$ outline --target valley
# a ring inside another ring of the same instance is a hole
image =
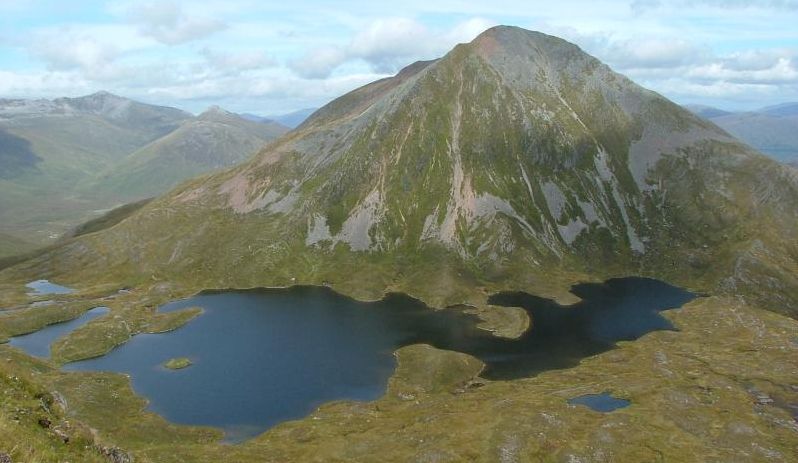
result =
[[[758,110],[745,112],[731,112],[709,107],[697,106],[687,107],[697,114],[708,119],[733,135],[761,152],[789,165],[798,165],[798,103],[786,103],[779,105],[762,108]]]
[[[554,457],[565,458],[643,460],[660,456],[668,460],[691,461],[738,458],[748,461],[789,461],[795,450],[794,412],[773,403],[795,403],[795,338],[798,328],[796,321],[722,297],[698,298],[681,308],[662,313],[678,329],[655,332],[584,360],[572,368],[546,372],[525,380],[492,381],[476,377],[484,366],[477,358],[424,345],[409,346],[396,351],[397,368],[389,380],[385,394],[373,402],[337,401],[322,406],[303,419],[286,422],[261,435],[237,445],[221,444],[222,433],[210,428],[177,426],[150,412],[145,401],[134,394],[129,378],[115,373],[61,372],[47,361],[33,359],[12,348],[2,346],[2,370],[18,380],[4,384],[5,391],[17,391],[3,408],[4,428],[0,444],[16,442],[19,454],[41,459],[77,451],[82,461],[103,461],[91,447],[63,445],[52,431],[42,431],[35,420],[48,415],[56,427],[68,431],[73,444],[92,439],[99,448],[115,449],[145,461],[209,461],[216,459],[267,461],[301,460],[310,458],[372,461],[375,451],[381,460],[421,459],[436,455],[453,461],[472,458],[493,461],[509,453],[522,462]],[[570,398],[607,392],[631,404],[611,412],[596,412],[585,406],[567,404]],[[57,391],[67,408],[41,409],[37,391]],[[20,426],[10,419],[12,409],[30,411],[19,417]],[[101,432],[92,438],[85,425]]]
[[[118,206],[158,195],[170,189],[185,179],[243,161],[268,141],[286,132],[287,128],[271,121],[251,122],[215,107],[196,117],[178,109],[144,104],[104,92],[78,98],[62,98],[51,100],[0,100],[0,225],[0,232],[9,236],[0,246],[0,258],[17,254],[52,243],[69,230]]]
[[[380,398],[394,369],[393,351],[409,345],[422,344],[475,356],[485,364],[480,376],[489,379],[517,379],[531,377],[549,370],[573,367],[585,358],[610,349],[619,341],[632,341],[651,331],[674,328],[656,313],[664,309],[674,309],[693,298],[690,294],[651,279],[626,279],[576,287],[571,291],[585,298],[579,304],[566,308],[548,300],[522,294],[496,295],[502,305],[523,307],[534,326],[516,339],[501,338],[477,328],[478,318],[456,309],[434,310],[406,296],[394,293],[375,303],[356,303],[322,288],[297,287],[287,290],[257,290],[246,292],[212,292],[164,305],[158,312],[171,312],[189,307],[202,307],[202,314],[174,333],[139,335],[104,356],[65,364],[64,371],[114,371],[130,375],[134,390],[148,399],[149,409],[176,423],[219,427],[225,430],[225,440],[235,442],[254,437],[280,422],[304,417],[322,403],[343,399],[368,401]],[[107,312],[105,308],[93,308],[74,321],[52,325],[28,335],[12,337],[9,344],[41,358],[50,357],[49,346],[54,343],[55,353],[81,335],[81,325]],[[177,374],[155,368],[172,358],[186,358],[193,367],[189,372]]]
[[[221,163],[150,200],[115,210],[70,232],[53,245],[0,264],[0,390],[0,449],[14,461],[370,461],[599,462],[622,461],[793,461],[798,445],[798,171],[760,153],[710,121],[637,84],[565,39],[516,27],[496,25],[436,59],[417,62],[329,102],[293,130],[261,144],[218,136],[217,125],[238,117],[216,108],[139,147],[121,176],[94,177],[99,192],[119,188],[134,197],[146,183],[178,182],[172,173],[191,170],[186,158],[258,145],[257,152],[229,165]],[[17,142],[13,166],[24,171],[41,162]],[[264,139],[262,123],[248,119],[235,132]],[[187,129],[209,136],[198,136],[206,150],[184,140]],[[164,160],[167,170],[147,165],[151,159]]]

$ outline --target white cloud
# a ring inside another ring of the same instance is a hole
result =
[[[170,1],[156,2],[132,5],[127,12],[129,18],[138,25],[142,34],[151,37],[164,44],[171,45],[176,45],[204,38],[227,27],[223,21],[207,17],[193,16],[186,13],[180,4]]]
[[[48,2],[46,11],[40,2],[0,1],[5,20],[0,36],[0,96],[72,95],[104,89],[137,98],[195,109],[216,103],[240,109],[288,110],[317,105],[372,79],[386,76],[417,60],[440,57],[457,43],[466,42],[496,23],[513,24],[564,37],[644,85],[682,102],[713,98],[718,106],[732,106],[757,100],[756,106],[798,97],[798,55],[797,0],[639,0],[544,2],[513,0],[438,1],[410,0],[389,5],[359,0],[343,0],[334,5],[320,0],[305,0],[300,4],[247,0],[167,1],[99,0],[104,7]],[[83,22],[60,22],[59,17],[80,18],[85,13]]]
[[[798,70],[793,65],[792,61],[786,58],[780,58],[775,64],[767,68],[761,69],[750,69],[732,68],[727,66],[721,62],[715,62],[695,67],[687,72],[686,76],[692,78],[702,81],[722,81],[737,84],[798,84]]]
[[[25,73],[0,70],[0,94],[12,97],[29,97],[33,95],[40,97],[56,97],[89,93],[92,89],[91,85],[76,73],[59,71],[46,73],[34,72]]]
[[[201,54],[205,59],[208,66],[217,72],[234,74],[242,72],[273,67],[277,65],[276,61],[266,53],[262,51],[222,52],[206,47],[201,50]]]
[[[36,55],[47,62],[50,68],[56,70],[69,70],[78,68],[88,71],[97,71],[107,66],[117,58],[119,52],[114,46],[100,41],[93,37],[79,34],[71,36],[68,41],[63,37],[48,36],[33,44],[31,51]]]
[[[43,61],[50,71],[66,71],[75,70],[97,79],[110,78],[116,72],[117,62],[124,55],[150,46],[152,41],[139,36],[134,29],[123,25],[76,25],[57,28],[46,28],[33,31],[28,39],[17,43],[25,46],[30,55]]]
[[[328,77],[332,72],[335,69],[347,60],[347,52],[342,48],[331,46],[325,46],[312,49],[296,60],[292,60],[289,64],[290,68],[300,76],[305,78],[320,79]]]
[[[319,79],[328,77],[337,68],[348,61],[361,60],[369,64],[373,71],[380,74],[390,74],[417,60],[439,57],[456,44],[470,41],[486,29],[496,24],[492,21],[481,18],[473,18],[457,24],[449,30],[432,30],[416,20],[398,17],[376,19],[356,34],[346,45],[317,47],[306,52],[301,58],[290,63],[291,68],[300,76]]]
[[[670,40],[662,39],[645,39],[635,41],[629,40],[611,44],[608,49],[606,58],[622,69],[644,69],[673,68],[698,62],[706,57],[710,53],[689,42],[681,39]]]
[[[348,47],[348,55],[353,58],[362,59],[372,64],[376,71],[383,73],[393,72],[398,68],[417,57],[427,55],[434,50],[436,39],[433,35],[425,26],[414,20],[406,18],[389,18],[375,20],[364,30],[355,35]]]
[[[667,7],[683,8],[698,7],[707,7],[725,9],[749,9],[772,10],[798,10],[798,0],[672,0],[668,1],[656,0],[635,0],[631,2],[630,7],[635,13],[642,13],[651,10],[655,10]]]
[[[785,49],[773,49],[769,50],[748,50],[731,54],[722,60],[725,67],[731,70],[744,71],[753,71],[769,69],[779,63],[780,60],[793,56],[795,52]]]
[[[458,24],[450,31],[445,36],[444,43],[452,45],[459,43],[467,43],[471,41],[484,31],[499,24],[493,20],[479,17],[475,17]]]

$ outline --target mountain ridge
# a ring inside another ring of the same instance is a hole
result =
[[[90,188],[125,194],[130,197],[147,197],[149,192],[169,190],[185,179],[237,164],[244,161],[271,140],[285,133],[288,129],[275,122],[252,122],[218,107],[212,107],[193,119],[186,122],[172,132],[142,147],[129,155],[101,178]]]
[[[336,99],[241,166],[187,183],[110,229],[69,242],[55,251],[4,272],[5,276],[40,273],[66,278],[149,286],[154,278],[179,295],[206,288],[326,284],[353,296],[370,300],[390,291],[404,291],[438,307],[465,303],[487,312],[486,292],[518,290],[562,297],[572,282],[631,274],[655,276],[702,291],[745,294],[758,304],[796,316],[798,305],[795,276],[797,180],[794,171],[765,158],[716,127],[650,90],[643,89],[565,40],[508,26],[490,29],[469,44],[460,44],[440,60],[412,65],[393,77],[375,82]],[[88,265],[72,273],[78,262],[103,261],[102,269]]]
[[[205,129],[193,131],[184,127],[198,124],[199,118],[179,109],[142,103],[105,92],[100,92],[82,97],[28,100],[20,99],[0,99],[0,231],[26,237],[38,244],[50,243],[58,236],[104,209],[161,193],[182,179],[242,160],[265,143],[287,130],[273,123],[263,124],[247,123],[231,114],[226,121],[204,121]],[[167,139],[178,130],[186,141],[196,132],[197,136],[191,147],[204,153],[197,156],[197,162],[185,156],[181,166],[176,166],[165,155],[162,162],[152,156],[148,159],[155,176],[130,179],[124,172],[132,154],[160,140]],[[218,163],[202,163],[202,158],[207,156],[214,140],[227,140],[228,152],[218,154]],[[116,173],[115,177],[125,182],[121,187],[105,184],[98,191],[96,177]],[[223,117],[205,113],[204,118]]]
[[[692,105],[686,105],[688,109],[718,125],[731,134],[758,150],[786,164],[794,164],[798,162],[798,103],[784,103],[751,111],[733,112],[721,110],[715,108]]]

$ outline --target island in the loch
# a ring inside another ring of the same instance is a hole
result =
[[[194,364],[189,358],[183,357],[177,357],[168,360],[162,365],[166,368],[172,370],[178,370],[186,368]]]

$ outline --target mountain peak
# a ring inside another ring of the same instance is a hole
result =
[[[527,40],[531,38],[538,40],[547,38],[561,40],[538,31],[527,30],[516,26],[502,25],[498,25],[487,29],[478,35],[471,43],[476,43],[488,40],[496,40],[505,43],[512,43],[521,40]]]
[[[230,112],[217,105],[213,105],[209,107],[199,116],[206,115],[210,115],[214,114],[223,115],[232,115],[234,114]]]
[[[460,45],[453,50],[449,56],[458,57],[476,56],[487,64],[502,76],[504,81],[517,89],[528,88],[527,84],[537,85],[546,82],[556,87],[561,83],[573,80],[581,80],[585,74],[592,74],[601,68],[601,74],[609,75],[612,71],[598,60],[590,55],[574,44],[563,39],[540,32],[527,30],[512,26],[496,26],[485,31],[469,43]]]
[[[654,92],[643,89],[569,42],[541,33],[502,25],[488,30],[470,43],[459,45],[439,61],[412,64],[394,77],[378,80],[329,102],[292,133],[266,146],[247,163],[176,190],[136,219],[107,230],[108,236],[121,243],[97,272],[107,272],[108,265],[134,266],[126,249],[139,243],[153,246],[149,256],[159,272],[182,279],[186,269],[203,268],[203,278],[229,286],[278,283],[302,274],[312,283],[343,271],[374,283],[370,295],[405,286],[433,303],[444,302],[437,287],[425,295],[411,276],[444,263],[453,271],[440,272],[442,287],[459,280],[460,288],[537,266],[545,273],[549,262],[570,272],[588,269],[635,269],[668,261],[667,275],[692,275],[699,255],[704,268],[728,264],[727,256],[746,245],[749,211],[755,210],[785,242],[796,242],[795,211],[796,189],[776,165],[733,140],[729,135]],[[174,258],[178,237],[153,243],[159,231],[207,221],[209,207],[221,218],[182,241],[187,254]],[[284,242],[291,254],[264,247],[256,254],[240,243],[255,242]],[[727,289],[752,284],[718,270]],[[378,254],[392,264],[373,272],[370,264]],[[739,226],[745,231],[725,239],[729,229]],[[458,279],[460,269],[475,269],[475,274]],[[708,256],[708,246],[718,244],[718,256]],[[320,264],[311,275],[304,261]],[[148,278],[154,266],[140,267]],[[797,298],[790,301],[790,310],[798,310]],[[774,240],[773,256],[783,254]],[[766,180],[768,195],[758,193]],[[459,288],[451,296],[460,299]]]
[[[105,90],[101,90],[81,98],[102,99],[113,99],[122,100],[126,98],[120,96],[112,93]]]
[[[133,103],[133,101],[111,93],[106,91],[100,91],[92,94],[73,98],[60,98],[53,101],[56,103],[63,104],[77,110],[107,116],[113,118],[117,118],[122,117],[125,112]]]
[[[560,38],[537,31],[528,30],[514,26],[499,25],[488,29],[476,37],[470,44],[479,50],[488,53],[502,49],[508,52],[516,53],[524,49],[537,49],[541,51],[553,51],[566,49],[570,51],[581,51],[578,46]]]
[[[130,101],[131,100],[109,92],[104,90],[102,90],[91,94],[73,98],[64,98],[71,103],[95,104],[120,103]]]
[[[226,110],[217,105],[213,105],[208,108],[196,118],[200,120],[207,121],[224,122],[228,122],[232,120],[236,120],[243,119],[239,115]]]

